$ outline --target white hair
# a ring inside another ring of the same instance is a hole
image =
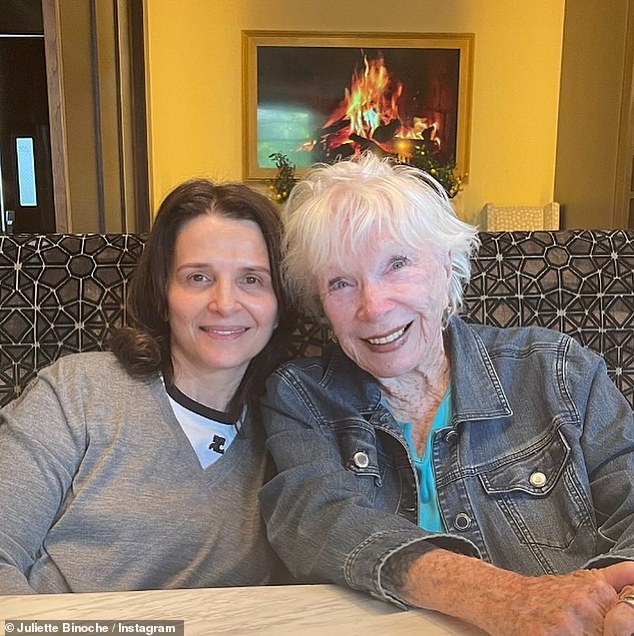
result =
[[[332,164],[317,164],[310,168],[304,178],[295,185],[284,208],[282,216],[285,228],[284,257],[283,267],[286,284],[301,308],[316,315],[321,314],[317,285],[318,276],[326,266],[340,263],[344,253],[359,253],[376,239],[376,232],[386,231],[397,240],[418,250],[431,246],[450,255],[452,273],[450,283],[448,317],[462,307],[463,289],[470,279],[470,260],[479,243],[476,227],[458,219],[451,203],[441,185],[430,175],[409,165],[399,164],[388,158],[382,159],[370,152]]]

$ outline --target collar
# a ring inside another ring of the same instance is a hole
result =
[[[452,380],[454,421],[480,420],[512,416],[512,409],[485,345],[475,329],[458,317],[453,317],[448,324],[446,332],[446,344],[452,365]]]

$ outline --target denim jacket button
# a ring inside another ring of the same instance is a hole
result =
[[[460,531],[464,531],[468,529],[471,525],[471,520],[470,516],[463,512],[458,514],[457,514],[454,520],[454,527]]]
[[[529,480],[530,484],[534,487],[541,487],[545,485],[547,480],[546,476],[543,472],[536,471],[530,475]]]
[[[452,443],[456,440],[458,436],[458,432],[454,429],[450,429],[444,436],[444,439],[445,443],[451,444]]]
[[[359,451],[354,454],[352,459],[354,464],[357,468],[367,468],[369,464],[369,457],[364,451]]]

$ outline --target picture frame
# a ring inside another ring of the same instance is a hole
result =
[[[284,154],[295,167],[299,178],[308,166],[318,161],[330,163],[340,158],[369,149],[407,161],[412,147],[422,145],[437,155],[439,164],[450,164],[465,178],[469,168],[474,35],[441,33],[334,33],[248,30],[242,32],[243,109],[243,176],[246,181],[274,179],[276,171],[273,154]]]

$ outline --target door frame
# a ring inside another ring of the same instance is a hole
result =
[[[634,0],[628,0],[627,7],[627,28],[626,33],[622,91],[618,135],[618,145],[615,186],[614,227],[627,228],[632,220],[631,211],[634,207],[634,76]]]
[[[85,92],[92,94],[94,119],[93,138],[96,160],[96,172],[92,188],[97,194],[89,200],[95,205],[90,231],[101,232],[147,232],[151,224],[147,112],[146,107],[145,29],[142,0],[83,0],[92,17],[92,69],[90,83]],[[42,6],[49,105],[49,120],[51,135],[51,153],[56,229],[62,233],[84,230],[86,223],[79,215],[85,213],[85,197],[73,196],[73,190],[76,186],[77,169],[72,169],[76,179],[72,183],[68,173],[78,160],[69,155],[68,134],[72,123],[66,113],[64,79],[71,69],[64,69],[62,39],[69,36],[62,32],[62,10],[67,8],[64,2],[76,2],[80,0],[42,0]],[[108,74],[100,65],[104,63],[114,64],[116,89],[107,83]],[[117,165],[112,169],[114,156]]]
[[[42,0],[42,9],[49,110],[49,120],[53,185],[53,192],[55,207],[55,216],[56,232],[65,233],[70,232],[71,224],[69,215],[68,168],[66,157],[64,101],[61,67],[62,61],[59,28],[60,21],[58,4],[57,0]]]

